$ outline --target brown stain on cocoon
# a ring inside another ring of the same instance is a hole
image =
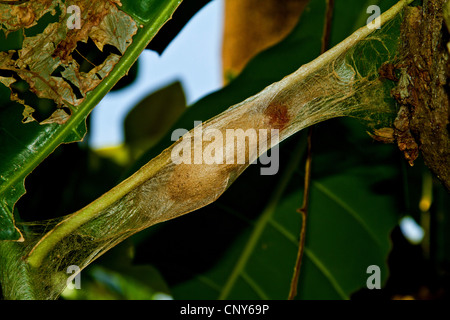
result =
[[[290,121],[290,117],[288,109],[286,105],[279,103],[274,102],[269,105],[264,111],[264,115],[268,122],[268,126],[272,129],[277,129],[281,131],[286,128]]]
[[[238,153],[245,153],[246,157],[245,164],[224,164],[193,164],[195,163],[187,164],[183,163],[174,165],[168,182],[167,195],[171,200],[178,202],[188,202],[187,207],[194,203],[197,205],[210,203],[217,199],[226,189],[229,183],[229,179],[239,174],[249,163],[247,157],[249,153],[249,146],[246,142],[244,149],[235,149],[235,158]],[[241,129],[243,130],[252,129],[256,130],[259,142],[259,129],[277,129],[280,131],[284,130],[289,124],[291,119],[287,105],[273,102],[260,112],[256,112],[250,119],[246,118],[249,114],[242,115],[243,118],[235,119],[226,123],[226,125],[221,125],[220,130],[231,129]],[[194,146],[191,152],[195,153]],[[207,126],[202,130],[207,130]],[[203,145],[203,151],[206,145]]]

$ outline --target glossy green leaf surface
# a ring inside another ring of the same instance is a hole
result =
[[[145,151],[156,144],[168,131],[179,117],[186,109],[186,100],[183,89],[180,82],[175,82],[157,91],[152,93],[140,101],[127,115],[124,122],[125,142],[133,158],[138,158]]]
[[[304,133],[284,141],[280,148],[280,172],[275,176],[261,176],[257,166],[251,167],[214,203],[189,215],[153,228],[145,241],[143,234],[136,237],[142,242],[137,251],[138,260],[153,264],[160,270],[172,289],[174,297],[180,299],[287,299],[298,247],[301,218],[296,210],[302,205],[304,163],[306,142]],[[354,121],[331,120],[318,126],[314,141],[313,176],[305,253],[297,298],[306,299],[349,299],[355,292],[364,287],[369,276],[366,269],[372,265],[380,266],[380,281],[384,282],[388,275],[387,259],[390,249],[390,232],[397,222],[399,211],[396,201],[398,185],[398,165],[394,148],[386,145],[374,144],[363,127]],[[282,42],[254,58],[241,75],[228,86],[193,105],[173,127],[191,129],[194,120],[206,120],[231,105],[238,102],[284,76],[319,55],[325,1],[312,1],[294,31]],[[353,2],[336,2],[332,33],[332,44],[337,43],[367,20],[365,3]],[[144,158],[151,158],[171,142],[166,139]],[[383,11],[396,1],[378,1]],[[390,29],[394,39],[398,39],[399,27]],[[168,241],[162,248],[154,248],[148,243],[160,243]],[[368,59],[363,55],[359,55],[361,61]]]

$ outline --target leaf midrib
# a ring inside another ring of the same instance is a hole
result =
[[[260,287],[257,291],[253,282],[248,279],[249,277],[244,270],[245,266],[251,255],[267,224],[270,224],[298,248],[298,241],[295,236],[272,218],[276,208],[286,187],[288,181],[285,181],[285,177],[290,177],[292,173],[297,168],[292,165],[288,171],[289,173],[281,179],[280,184],[276,189],[277,191],[271,200],[255,226],[250,238],[245,247],[228,279],[220,292],[219,299],[226,299],[229,295],[238,277],[241,276],[263,300],[269,298]],[[327,197],[332,200],[341,207],[355,220],[378,246],[381,247],[380,241],[370,229],[368,225],[361,218],[356,211],[334,193],[319,182],[315,181],[312,184]],[[305,247],[305,253],[312,262],[328,280],[339,296],[348,301],[349,297],[336,279],[332,272],[327,267],[306,245]]]
[[[221,291],[219,297],[220,301],[226,299],[229,295],[239,275],[242,275],[246,264],[254,250],[266,226],[269,222],[276,209],[279,202],[284,193],[293,174],[298,167],[300,161],[305,152],[306,148],[304,139],[300,139],[300,142],[295,149],[291,158],[279,182],[275,187],[275,191],[265,209],[255,225],[252,233],[231,273]]]
[[[328,280],[337,293],[342,299],[347,300],[349,299],[349,297],[333,276],[331,272],[313,252],[305,245],[304,251],[306,255],[320,271]],[[270,222],[273,227],[283,235],[292,243],[298,248],[298,241],[292,233],[274,220],[272,218]]]
[[[26,162],[20,166],[21,170],[18,171],[6,181],[0,184],[0,197],[5,198],[9,189],[20,183],[24,186],[24,180],[31,172],[38,165],[62,143],[74,142],[78,140],[65,141],[72,131],[79,140],[83,140],[86,130],[81,135],[77,130],[93,109],[111,89],[126,73],[161,27],[170,17],[181,1],[175,0],[171,0],[166,3],[165,8],[154,21],[138,31],[133,40],[134,44],[130,44],[125,53],[108,77],[101,82],[95,89],[87,94],[84,102],[78,107],[78,112],[76,112],[69,118],[65,124],[61,125],[56,129],[47,143],[43,144],[31,161]],[[14,204],[22,195],[14,195]]]
[[[342,208],[368,233],[370,237],[378,246],[378,247],[382,247],[382,244],[379,239],[369,227],[359,214],[338,196],[323,184],[316,181],[314,181],[312,185],[320,191],[326,196],[333,201]]]

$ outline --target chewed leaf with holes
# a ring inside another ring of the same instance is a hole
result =
[[[14,1],[5,1],[0,4],[0,10],[1,14],[0,19],[0,29],[4,29],[8,32],[15,31],[24,28],[29,28],[37,24],[37,21],[44,15],[49,12],[55,15],[55,9],[59,2],[59,0],[47,1],[23,1],[18,0]]]
[[[14,31],[18,26],[27,27],[33,26],[43,11],[55,14],[58,7],[60,12],[59,22],[51,23],[46,27],[42,33],[24,39],[22,49],[17,51],[1,52],[0,57],[0,70],[10,72],[7,76],[0,77],[0,81],[9,87],[19,79],[26,81],[30,90],[40,98],[53,100],[57,106],[52,115],[40,123],[64,123],[70,116],[65,110],[75,107],[81,104],[89,91],[93,90],[111,71],[120,59],[120,55],[111,52],[104,61],[87,72],[81,71],[79,64],[72,55],[76,49],[79,42],[87,43],[90,38],[101,52],[106,44],[113,46],[123,55],[137,30],[136,22],[124,12],[119,10],[115,4],[108,0],[92,1],[53,1],[51,5],[43,6],[50,1],[31,1],[20,5],[0,5],[1,21],[8,31]],[[11,99],[20,102],[25,106],[24,117],[24,122],[34,121],[33,115],[34,109],[30,106],[12,89]],[[17,20],[14,24],[3,22],[3,17],[12,16],[16,14]],[[67,10],[71,5],[76,5],[81,15],[77,16],[77,10]],[[72,16],[79,21],[79,27],[71,24]],[[39,16],[33,15],[41,2],[40,12]]]
[[[15,225],[20,216],[14,205],[26,191],[24,180],[39,164],[61,144],[80,141],[86,133],[86,118],[103,97],[129,70],[140,54],[177,8],[181,0],[98,0],[94,1],[80,0],[41,0],[19,1],[0,1],[0,199],[0,240],[25,240]],[[77,26],[76,11],[72,5],[79,6],[79,29],[69,27]],[[143,6],[151,6],[151,11],[137,10]]]

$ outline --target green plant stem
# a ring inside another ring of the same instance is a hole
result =
[[[28,263],[34,267],[39,267],[49,252],[58,242],[80,226],[95,218],[98,213],[120,199],[131,190],[145,181],[149,178],[170,160],[170,156],[163,153],[152,160],[130,177],[107,193],[87,206],[67,218],[58,225],[40,240],[30,253],[27,259]],[[305,77],[305,74],[310,74],[320,69],[324,64],[332,62],[354,45],[375,31],[366,27],[362,27],[340,43],[311,62],[303,66],[291,75],[282,79],[277,85],[280,87],[289,87]],[[139,54],[147,44],[150,36],[155,34],[157,30],[150,27],[141,31],[134,40],[135,44],[124,57],[124,61],[118,66],[118,74],[123,75],[137,58]],[[400,1],[380,17],[382,25],[392,19],[408,4],[413,0],[403,0]],[[257,95],[233,107],[234,111],[241,107],[245,107],[247,102],[251,102],[256,99]],[[102,96],[93,91],[93,98],[100,100]],[[116,78],[106,79],[105,87],[108,81],[117,80],[121,77],[115,74]],[[265,89],[271,90],[274,89],[269,87]]]
[[[35,161],[28,163],[28,168],[24,169],[22,175],[18,175],[9,181],[8,186],[12,186],[25,176],[51,153],[71,132],[75,132],[74,128],[84,121],[89,114],[100,101],[111,89],[128,71],[151,40],[156,34],[164,23],[170,18],[172,14],[179,5],[180,1],[171,1],[157,19],[147,26],[140,30],[138,32],[133,40],[133,44],[129,47],[114,69],[110,76],[100,83],[98,87],[90,93],[87,94],[86,101],[80,105],[78,112],[72,115],[64,125],[60,126],[54,138],[49,143],[45,145],[40,157],[36,158]],[[64,220],[55,231],[45,236],[39,241],[39,245],[30,254],[27,260],[30,265],[37,267],[41,264],[43,258],[52,247],[63,237],[87,221],[97,212],[108,206],[121,197],[137,184],[144,180],[148,176],[142,173],[152,173],[144,170],[137,174],[132,181],[126,180],[106,194],[75,214],[70,216],[71,218]]]
[[[23,243],[8,241],[0,241],[0,257],[1,261],[0,276],[0,282],[2,285],[2,291],[3,299],[12,300],[32,300],[37,299],[37,296],[32,285],[32,282],[29,271],[29,267],[23,259],[24,248]]]

